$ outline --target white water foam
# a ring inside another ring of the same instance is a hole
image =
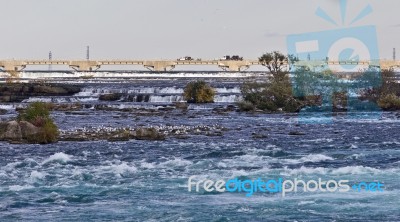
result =
[[[165,162],[160,163],[158,166],[163,168],[166,167],[179,167],[191,165],[193,163],[190,161],[179,158],[174,158],[176,159],[169,160]]]
[[[122,177],[123,175],[136,173],[137,172],[137,168],[134,166],[129,165],[125,162],[120,162],[116,163],[111,163],[111,165],[108,165],[100,167],[99,171],[103,173],[112,173],[116,175],[118,177]]]
[[[0,104],[0,109],[8,110],[12,110],[15,109],[15,105],[10,105]]]
[[[166,103],[179,102],[183,102],[185,101],[183,97],[184,96],[177,95],[161,96],[157,96],[151,95],[149,99],[149,102],[156,103]]]
[[[318,162],[330,160],[334,160],[333,158],[322,154],[311,154],[307,156],[301,158],[300,160],[304,162]]]
[[[381,170],[369,167],[359,166],[345,166],[347,167],[342,167],[331,171],[332,174],[379,174],[383,171]]]
[[[29,180],[31,182],[36,182],[36,181],[44,179],[47,174],[42,172],[39,172],[35,170],[36,171],[32,171],[30,175]]]
[[[131,94],[167,94],[171,95],[172,94],[183,94],[184,90],[183,88],[171,87],[142,87],[126,89],[103,88],[97,88],[87,87],[89,88],[84,88],[78,93],[73,96],[82,96],[86,97],[91,96],[97,96],[100,94],[114,93]],[[220,94],[241,94],[241,91],[239,87],[235,87],[229,88],[224,87],[222,88],[215,88],[215,91]]]
[[[48,158],[43,161],[42,164],[42,165],[52,162],[60,162],[65,163],[71,161],[73,156],[65,154],[66,153],[60,152],[58,153],[56,153],[52,155]]]
[[[376,174],[380,174],[387,173],[391,174],[395,173],[395,174],[399,173],[397,169],[392,169],[382,170],[370,167],[358,166],[351,166],[343,167],[335,169],[329,168],[324,168],[320,167],[314,168],[310,168],[302,166],[303,167],[301,167],[297,169],[290,169],[286,167],[285,167],[283,172],[282,173],[282,174],[287,175],[299,175],[306,174],[335,175],[347,175],[352,174],[350,175]]]
[[[216,95],[214,98],[214,102],[219,103],[234,103],[239,101],[243,99],[244,98],[240,95]]]
[[[9,185],[9,190],[12,191],[20,191],[28,189],[30,189],[35,188],[31,185],[22,185],[24,186],[18,185],[11,185],[10,187]]]

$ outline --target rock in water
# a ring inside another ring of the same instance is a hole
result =
[[[23,138],[27,138],[34,135],[39,133],[40,129],[32,124],[26,121],[21,121],[19,124],[21,131],[22,136]]]
[[[136,129],[135,134],[135,139],[140,140],[165,140],[165,135],[159,132],[154,128],[138,128],[140,129]]]
[[[12,121],[8,122],[1,122],[0,125],[0,141],[7,141],[11,143],[31,143],[30,138],[37,136],[41,131],[40,132],[41,129],[26,121],[21,121],[19,122],[15,121]]]
[[[297,136],[306,135],[305,133],[298,131],[292,131],[288,133],[290,134],[289,135]]]
[[[108,141],[129,141],[130,137],[131,139],[130,132],[131,131],[125,130],[121,130],[119,131],[118,131],[113,135],[108,138]]]
[[[177,109],[187,110],[188,108],[188,104],[185,102],[177,102],[176,101],[175,106]]]
[[[122,95],[120,94],[114,93],[110,93],[112,94],[106,94],[100,95],[99,100],[104,101],[116,101],[121,99]]]
[[[17,121],[11,121],[7,123],[7,128],[4,134],[4,135],[3,139],[9,141],[15,142],[19,142],[22,141],[22,135],[20,126]]]

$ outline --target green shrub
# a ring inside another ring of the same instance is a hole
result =
[[[18,119],[20,121],[27,121],[39,128],[39,133],[32,135],[27,138],[28,142],[44,144],[57,142],[58,137],[59,133],[58,127],[54,123],[50,116],[49,108],[50,110],[50,105],[45,103],[40,102],[36,102],[29,105],[26,110],[23,111],[19,114]]]
[[[30,122],[35,125],[34,122],[36,119],[41,118],[45,119],[49,118],[50,113],[49,112],[49,105],[45,103],[41,102],[33,102],[35,103],[31,103],[27,108],[27,109],[19,114],[18,119],[21,120]]]
[[[28,135],[27,141],[31,143],[45,144],[57,142],[58,140],[59,132],[57,126],[52,122],[47,121],[41,128],[40,126],[40,131],[36,134],[29,136]]]
[[[376,102],[385,96],[392,94],[400,97],[400,84],[396,80],[396,73],[392,70],[383,70],[380,72],[366,72],[365,76],[361,80],[365,82],[370,83],[373,87],[367,87],[362,91],[361,99],[368,100]],[[375,84],[371,84],[371,82],[374,83]]]
[[[195,82],[191,82],[185,87],[184,92],[184,99],[188,101],[188,103],[210,103],[214,102],[215,90],[203,81],[197,81]]]
[[[248,101],[241,101],[237,103],[238,106],[241,111],[253,111],[255,110],[255,106],[253,105],[254,104]]]
[[[378,101],[378,104],[382,109],[387,110],[399,110],[400,108],[400,97],[399,97],[392,93],[393,94],[390,94],[382,96],[381,97]]]
[[[246,111],[251,107],[249,103],[253,105],[255,108],[260,109],[266,111],[270,111],[274,112],[280,110],[287,112],[296,112],[300,110],[304,103],[299,99],[294,97],[292,92],[292,88],[288,77],[284,77],[278,80],[272,80],[267,83],[262,83],[252,82],[244,83],[241,87],[241,91],[245,100],[241,103],[243,104],[238,104],[242,111]]]

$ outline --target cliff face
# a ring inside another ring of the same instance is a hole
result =
[[[51,84],[45,83],[47,84],[29,83],[11,83],[9,84],[0,84],[0,102],[21,102],[25,99],[35,96],[65,96],[72,95],[81,91],[80,87],[75,85],[61,84]]]

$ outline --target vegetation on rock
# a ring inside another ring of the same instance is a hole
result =
[[[362,99],[368,100],[376,102],[381,109],[389,111],[400,110],[400,84],[396,82],[396,78],[394,70],[383,70],[379,73],[380,75],[379,81],[375,82],[374,86],[367,89],[362,92]],[[371,78],[365,79],[371,82]],[[369,75],[374,75],[374,73],[370,73]]]
[[[378,102],[379,108],[380,106],[383,110],[390,111],[400,110],[400,97],[392,93],[393,94],[388,94],[384,95],[379,98]]]
[[[210,103],[214,102],[215,90],[205,82],[203,81],[194,81],[196,82],[191,82],[185,87],[184,92],[184,99],[189,103]]]
[[[35,134],[31,135],[26,138],[30,143],[35,143],[44,144],[57,142],[59,134],[58,127],[54,123],[50,116],[49,109],[49,105],[45,103],[40,102],[36,102],[29,105],[26,110],[20,112],[18,119],[20,121],[26,121],[30,123],[39,128],[39,131]]]
[[[245,111],[261,110],[272,112],[278,111],[291,112],[298,112],[304,107],[315,107],[315,111],[322,110],[345,111],[348,109],[361,109],[367,111],[376,111],[377,105],[384,110],[400,110],[400,84],[396,82],[395,73],[391,70],[380,70],[372,67],[350,77],[349,81],[343,81],[343,77],[328,70],[318,71],[312,71],[307,68],[298,68],[292,73],[289,72],[293,62],[297,62],[297,58],[290,56],[286,56],[279,52],[275,52],[270,53],[266,53],[259,58],[260,63],[268,68],[271,74],[264,82],[247,82],[242,85],[241,89],[243,96],[243,101],[238,103],[240,110]],[[350,93],[357,93],[359,97],[349,97]],[[286,65],[289,64],[289,70],[285,70]],[[371,103],[362,103],[362,101],[368,101]]]
[[[257,109],[265,111],[269,111],[273,112],[277,111],[296,112],[309,103],[308,98],[303,96],[295,97],[289,75],[289,72],[284,70],[284,66],[289,63],[296,61],[296,59],[292,56],[286,56],[279,52],[276,51],[271,53],[267,53],[258,58],[262,65],[266,66],[270,70],[271,75],[265,82],[246,82],[241,87],[241,91],[245,99],[237,104],[242,111],[249,111]]]

